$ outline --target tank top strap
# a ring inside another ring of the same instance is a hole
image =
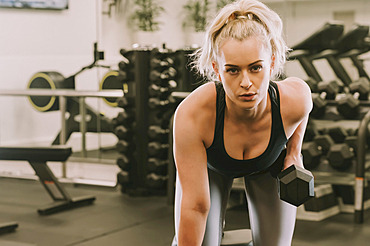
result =
[[[276,135],[273,137],[279,138],[281,140],[286,139],[285,132],[283,124],[283,122],[281,114],[280,99],[280,95],[278,87],[276,83],[272,81],[270,81],[269,92],[272,103],[272,109],[273,113],[272,114],[273,126],[275,130]]]
[[[222,141],[222,136],[224,120],[224,113],[226,104],[225,99],[225,91],[224,91],[222,83],[220,81],[216,81],[215,83],[217,95],[216,102],[216,115],[215,130],[214,135],[213,142],[210,147],[211,147],[216,143]]]
[[[221,82],[218,81],[216,82],[215,83],[217,95],[217,104],[216,106],[217,118],[219,118],[219,114],[225,109],[226,102],[225,104],[225,92],[223,88],[223,86]]]
[[[278,87],[276,83],[272,81],[270,81],[268,91],[272,101],[275,106],[280,110],[280,96]]]

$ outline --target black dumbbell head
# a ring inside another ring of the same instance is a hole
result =
[[[317,94],[312,94],[313,108],[310,114],[313,118],[320,118],[324,116],[326,111],[327,102]]]
[[[348,135],[348,133],[343,127],[337,126],[335,127],[331,127],[327,129],[326,128],[326,133],[330,135],[330,136],[334,141],[336,143],[343,143],[345,139]]]
[[[329,162],[330,166],[331,166],[335,169],[340,170],[345,170],[349,168],[352,164],[353,159],[354,157],[354,153],[353,153],[348,145],[344,143],[340,144],[336,144],[331,147],[327,155],[327,158]]]
[[[322,152],[321,147],[319,146],[314,142],[304,142],[302,146],[302,153],[304,161],[304,164],[306,168],[311,170],[317,167],[320,163]]]
[[[345,118],[348,119],[354,119],[358,116],[360,108],[360,104],[359,100],[355,99],[352,95],[349,94],[339,99],[337,107],[338,112]]]
[[[334,140],[327,134],[323,134],[325,135],[319,135],[315,136],[313,140],[320,148],[323,154],[326,154],[329,150],[331,146],[335,144]]]
[[[299,206],[314,196],[314,178],[311,172],[295,165],[293,165],[278,174],[279,186],[279,191],[280,199],[298,207]]]
[[[332,81],[327,81],[319,82],[318,85],[318,91],[321,92],[325,92],[326,94],[326,95],[325,99],[334,100],[336,96],[340,90],[340,88],[339,83],[335,80],[330,80]]]
[[[362,77],[358,80],[350,84],[349,87],[351,93],[359,93],[359,100],[368,100],[368,98],[370,91],[370,84],[369,80],[365,77]]]

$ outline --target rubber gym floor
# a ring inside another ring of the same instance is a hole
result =
[[[173,235],[174,228],[173,223],[173,207],[167,204],[167,197],[131,197],[121,194],[117,188],[107,188],[88,186],[74,186],[70,184],[65,185],[66,189],[72,196],[95,195],[96,199],[94,204],[46,216],[39,216],[36,209],[51,202],[50,198],[38,181],[6,178],[0,178],[0,223],[15,221],[19,223],[19,227],[13,232],[0,235],[0,246],[28,246],[32,245],[47,246],[103,246],[107,245],[114,246],[166,246],[170,245]],[[319,222],[297,221],[293,242],[294,246],[323,245],[327,246],[334,245],[338,246],[343,245],[369,245],[370,239],[370,211],[365,211],[365,223],[360,225],[354,223],[352,214],[340,214]],[[249,227],[247,211],[244,206],[236,206],[228,210],[226,218],[226,229],[230,230]]]

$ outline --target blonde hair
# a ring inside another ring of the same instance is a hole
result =
[[[280,16],[258,0],[240,0],[227,5],[221,9],[215,19],[210,24],[207,29],[203,46],[194,53],[194,66],[202,76],[206,77],[211,80],[215,78],[215,74],[212,66],[212,62],[217,61],[217,56],[219,53],[219,49],[224,41],[229,38],[233,38],[241,41],[251,37],[255,37],[261,40],[265,48],[271,51],[271,55],[274,58],[271,77],[277,78],[281,73],[286,59],[286,55],[289,50],[282,36],[282,22]]]

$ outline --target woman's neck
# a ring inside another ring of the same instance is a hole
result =
[[[225,117],[226,117],[233,122],[238,123],[245,124],[245,123],[249,124],[258,121],[271,111],[271,107],[270,98],[268,93],[266,93],[266,95],[261,102],[254,107],[255,108],[248,109],[244,109],[239,107],[232,103],[233,102],[226,97],[226,102]]]

